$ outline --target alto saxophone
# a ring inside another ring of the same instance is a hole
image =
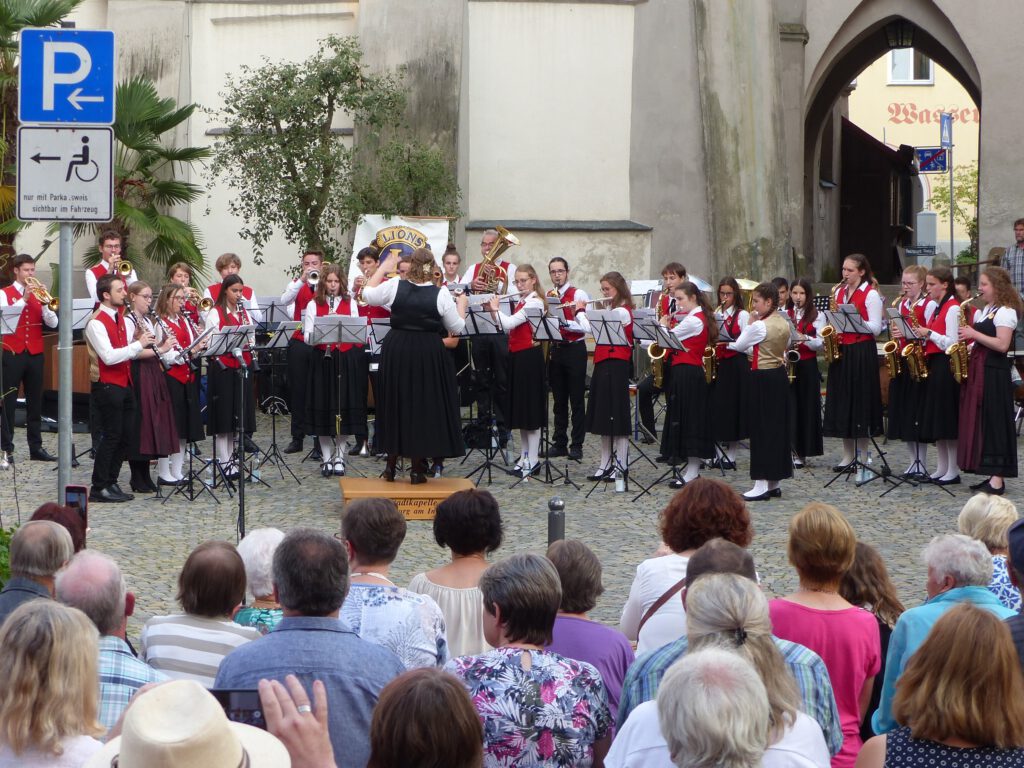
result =
[[[911,310],[908,321],[915,334],[914,341],[908,340],[901,352],[902,359],[906,361],[911,378],[916,383],[928,378],[927,362],[924,351],[924,347],[916,333],[920,328],[920,323],[914,308],[916,302],[911,305]]]
[[[950,364],[953,376],[958,384],[967,380],[970,355],[970,350],[966,341],[958,341],[947,348],[946,353],[950,360]],[[958,305],[958,328],[962,328],[967,326],[965,307],[978,296],[972,296]]]
[[[828,364],[838,361],[841,357],[841,350],[836,333],[835,327],[830,324],[823,327],[820,333],[823,343],[824,356]],[[829,308],[831,312],[838,312],[838,303],[836,298],[838,290],[843,284],[843,281],[833,286],[830,290],[830,299]]]
[[[894,379],[901,371],[901,359],[899,346],[899,342],[895,339],[891,339],[883,345],[883,351],[889,376]],[[904,298],[900,295],[891,303],[891,308],[896,308]]]
[[[664,368],[667,351],[656,342],[652,342],[647,347],[646,351],[650,360],[650,365],[654,386],[660,390],[664,382]],[[656,318],[659,324],[664,315],[663,303],[669,293],[669,289],[665,287],[662,292],[662,296],[658,299],[656,307]]]

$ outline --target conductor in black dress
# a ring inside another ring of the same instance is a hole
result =
[[[384,281],[385,274],[397,271],[398,256],[392,251],[366,283],[362,295],[367,304],[387,307],[391,313],[391,329],[383,340],[380,370],[381,387],[385,408],[377,417],[382,448],[388,456],[383,478],[394,481],[398,455],[412,459],[410,480],[414,484],[426,482],[426,457],[458,457],[465,452],[460,424],[459,399],[454,365],[443,344],[442,334],[463,332],[468,301],[464,294],[454,300],[448,290],[439,288],[433,279],[441,276],[432,253],[426,249],[417,249],[411,255],[407,279],[394,278]]]

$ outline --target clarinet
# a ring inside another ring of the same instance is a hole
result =
[[[166,323],[160,315],[153,313],[156,324],[160,327],[165,336],[174,339],[174,343],[171,350],[176,353],[181,360],[183,364],[190,365],[192,356],[183,349],[177,339],[176,335],[170,327]]]
[[[162,370],[166,373],[171,368],[164,360],[161,354],[157,350],[157,346],[155,342],[147,347],[147,348],[152,350]],[[146,317],[151,320],[149,321],[150,328],[154,328],[153,320],[159,322],[159,318],[151,307],[150,311]]]

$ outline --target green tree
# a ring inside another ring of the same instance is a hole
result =
[[[378,153],[383,129],[394,135],[405,100],[399,73],[372,73],[362,64],[362,53],[356,38],[326,37],[317,53],[302,63],[268,61],[258,68],[242,67],[237,77],[228,79],[222,95],[226,106],[210,113],[227,128],[210,169],[214,177],[222,179],[231,191],[230,211],[245,222],[239,234],[252,244],[255,260],[261,264],[268,239],[277,231],[297,247],[320,249],[336,262],[343,251],[342,235],[365,211],[450,216],[458,192],[437,151],[391,138]],[[355,121],[359,150],[350,145],[333,126],[342,113]],[[432,196],[433,189],[448,190]]]
[[[978,165],[976,161],[955,168],[953,174],[953,188],[952,215],[953,221],[961,226],[967,231],[970,243],[969,247],[956,255],[956,262],[976,261],[978,257]],[[930,200],[931,208],[941,217],[949,221],[951,206],[948,178],[942,179],[933,188]]]

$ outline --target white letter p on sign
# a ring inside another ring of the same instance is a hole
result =
[[[43,45],[43,90],[42,109],[49,111],[54,110],[54,90],[56,85],[72,85],[83,81],[88,75],[91,70],[92,62],[89,51],[83,46],[75,42],[47,41]],[[55,57],[60,53],[75,55],[79,60],[79,65],[77,70],[73,72],[55,72]]]

